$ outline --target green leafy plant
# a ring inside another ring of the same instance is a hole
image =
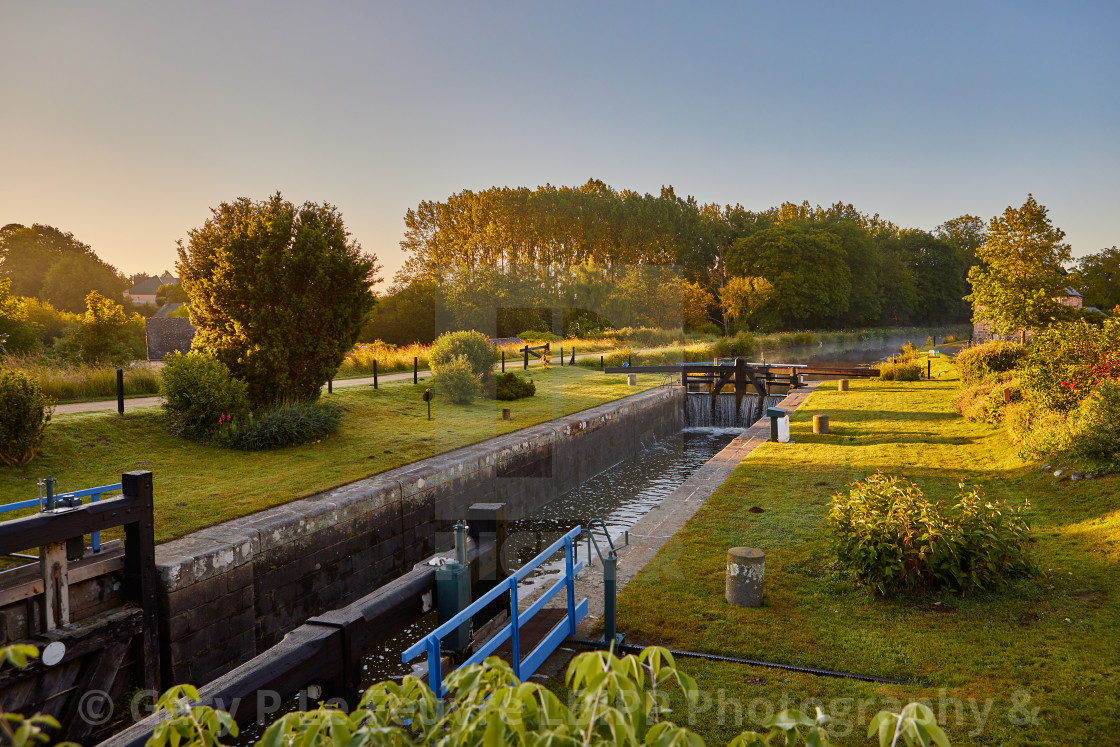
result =
[[[481,377],[466,355],[461,354],[440,363],[437,368],[433,367],[433,374],[432,381],[436,390],[455,404],[469,404],[482,394],[483,388],[481,381]]]
[[[429,366],[436,377],[459,357],[465,358],[471,370],[484,386],[490,384],[493,378],[493,368],[498,359],[498,352],[487,336],[480,332],[470,330],[445,333],[436,340],[428,354]]]
[[[234,448],[247,451],[259,451],[297,445],[320,439],[336,431],[344,414],[340,408],[323,402],[296,402],[271,408],[259,416],[253,416],[240,420],[220,419],[215,429],[215,434],[220,434],[222,428],[228,424],[228,442]]]
[[[227,366],[215,358],[196,352],[185,354],[174,352],[166,356],[160,382],[160,394],[164,399],[163,406],[171,433],[198,440],[209,440],[223,416],[231,416],[235,420],[248,414],[247,386],[244,382],[232,376]]]
[[[189,685],[178,685],[167,690],[157,701],[156,714],[161,716],[151,736],[146,743],[146,747],[221,747],[221,738],[226,734],[236,738],[239,732],[237,724],[229,713],[200,704],[197,689]]]
[[[828,519],[834,533],[833,546],[839,568],[882,594],[951,588],[964,592],[994,589],[1013,576],[1029,573],[1033,568],[1026,547],[1029,531],[1027,512],[1029,505],[1009,506],[983,499],[976,489],[966,490],[962,483],[954,505],[930,502],[915,484],[901,477],[887,476],[879,472],[849,486],[848,495],[835,494]]]
[[[952,359],[958,371],[962,385],[973,385],[999,378],[999,374],[1011,371],[1026,357],[1027,348],[1020,344],[995,340],[966,349]]]
[[[0,368],[0,465],[26,464],[33,459],[40,448],[53,413],[53,401],[44,394],[37,380],[19,370]]]
[[[569,706],[541,684],[519,682],[508,665],[497,657],[453,671],[445,680],[447,694],[441,703],[421,679],[410,676],[374,685],[364,693],[356,709],[349,713],[328,706],[286,714],[268,726],[257,745],[264,747],[346,747],[430,745],[466,745],[569,746],[646,745],[704,747],[702,737],[666,719],[671,714],[662,696],[676,690],[692,705],[699,700],[696,682],[677,668],[670,651],[651,646],[638,654],[620,658],[607,651],[584,653],[572,659],[564,681],[570,692]],[[222,734],[238,735],[236,725],[228,714],[199,704],[193,688],[175,687],[162,696],[156,709],[165,715],[148,742],[148,747],[220,747]],[[827,747],[829,717],[818,708],[815,718],[794,710],[783,711],[761,723],[763,731],[743,732],[730,743],[735,747],[793,745],[803,742],[810,747]],[[926,707],[912,703],[897,714],[884,711],[874,717],[868,736],[879,735],[881,746],[898,744],[946,747],[950,744]]]
[[[536,386],[532,380],[525,380],[513,372],[497,375],[495,381],[495,395],[497,400],[510,401],[534,396],[536,392]]]

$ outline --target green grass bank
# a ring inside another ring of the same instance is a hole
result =
[[[1120,716],[1117,683],[1120,679],[1120,475],[1077,482],[1062,481],[1021,460],[998,426],[964,421],[950,404],[958,383],[951,363],[934,361],[934,382],[851,381],[851,392],[838,392],[834,382],[824,383],[791,418],[792,444],[762,444],[622,593],[619,602],[619,627],[631,642],[914,681],[926,686],[883,685],[690,659],[677,660],[708,696],[691,715],[682,702],[675,705],[677,723],[689,723],[712,744],[724,744],[769,709],[822,707],[836,718],[834,733],[842,744],[866,744],[867,722],[877,710],[926,698],[944,722],[954,744],[1114,744]],[[879,469],[911,478],[932,498],[952,498],[960,481],[980,484],[990,498],[1019,502],[1029,498],[1032,509],[1032,552],[1041,572],[1036,578],[1016,580],[997,593],[967,596],[945,593],[905,599],[880,599],[833,571],[826,518],[832,494]],[[761,609],[734,608],[724,601],[726,549],[744,544],[766,552],[766,599]],[[810,422],[814,412],[831,416],[831,434],[814,436]]]
[[[266,452],[245,452],[197,443],[169,435],[160,407],[126,410],[125,415],[94,413],[56,416],[48,429],[43,451],[30,465],[0,469],[0,504],[37,497],[36,480],[51,475],[58,479],[59,492],[118,482],[123,471],[151,469],[155,482],[156,542],[164,542],[202,528],[327,490],[386,470],[643,391],[660,383],[659,376],[642,375],[636,388],[627,386],[625,376],[609,375],[574,367],[529,370],[538,388],[535,397],[509,402],[482,399],[469,406],[454,405],[439,397],[433,401],[431,422],[421,397],[426,385],[406,383],[339,389],[323,398],[344,408],[345,415],[337,433],[312,444]],[[500,418],[503,406],[511,408],[511,421]]]

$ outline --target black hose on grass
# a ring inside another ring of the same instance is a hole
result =
[[[770,668],[821,676],[852,679],[867,682],[901,685],[920,685],[922,684],[906,680],[898,680],[874,676],[820,669],[816,668],[746,659],[713,654],[667,649],[674,657],[691,658],[697,658],[714,661],[742,664],[766,668]],[[632,653],[639,653],[644,647],[624,643],[616,646],[617,650]],[[581,639],[569,639],[570,642],[591,647],[602,648],[603,642]]]

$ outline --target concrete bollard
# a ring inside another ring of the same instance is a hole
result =
[[[727,559],[725,597],[728,603],[738,606],[757,607],[763,604],[764,570],[765,554],[756,548],[736,547],[728,550]]]
[[[849,380],[845,379],[839,380],[838,391],[849,391]]]
[[[637,386],[637,374],[628,374],[627,376],[628,386]]]
[[[508,422],[511,418],[511,412],[510,408],[503,408],[502,413],[502,419]]]
[[[813,434],[829,434],[829,415],[815,414],[813,417]]]

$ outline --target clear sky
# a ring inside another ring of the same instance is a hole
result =
[[[47,223],[72,232],[127,274],[173,269],[175,241],[206,220],[210,206],[241,196],[260,199],[279,189],[287,198],[335,203],[364,249],[377,253],[390,276],[404,259],[398,247],[406,209],[469,188],[581,184],[593,176],[617,188],[656,193],[664,183],[699,200],[763,210],[784,201],[845,202],[903,225],[928,229],[965,212],[988,218],[1034,193],[1080,256],[1120,242],[1120,2],[657,2],[186,2],[42,2],[2,0],[0,21],[0,223]]]

